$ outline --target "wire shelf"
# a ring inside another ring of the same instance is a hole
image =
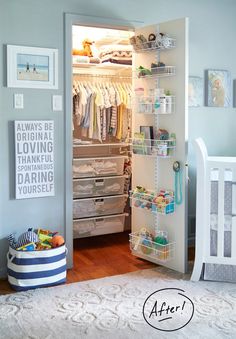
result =
[[[149,41],[137,44],[133,44],[133,47],[136,53],[150,52],[158,50],[167,50],[172,49],[176,47],[176,39],[168,37],[166,37],[162,39],[157,39],[154,41]]]
[[[161,96],[139,96],[135,97],[135,112],[139,114],[173,114],[175,111],[175,96],[163,95]]]
[[[151,139],[133,138],[132,141],[132,148],[133,154],[138,155],[142,155],[154,157],[170,158],[170,157],[174,156],[176,147],[176,141],[175,139],[163,140]]]
[[[138,255],[149,257],[162,262],[166,262],[174,258],[175,248],[176,243],[172,241],[167,243],[168,244],[160,244],[156,242],[151,240],[147,240],[141,236],[138,232],[130,233],[129,236],[130,248],[133,254]]]
[[[131,191],[130,194],[130,203],[131,207],[136,208],[142,209],[149,212],[156,214],[159,214],[166,215],[174,213],[175,209],[174,191],[164,191],[167,192],[165,197],[162,193],[162,196],[160,192],[156,194],[155,192],[149,191],[145,193],[135,191]]]

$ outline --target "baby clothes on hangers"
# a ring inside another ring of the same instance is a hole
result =
[[[101,142],[107,140],[108,135],[111,135],[119,139],[125,139],[129,133],[131,122],[130,114],[131,106],[131,88],[128,84],[116,82],[112,83],[104,83],[97,81],[94,83],[82,81],[78,82],[73,82],[73,113],[75,120],[75,124],[81,128],[81,134],[83,137],[87,137],[91,139],[96,139]]]

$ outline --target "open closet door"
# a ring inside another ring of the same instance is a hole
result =
[[[131,197],[132,215],[132,232],[130,236],[130,241],[132,253],[137,256],[180,272],[185,272],[187,265],[187,164],[188,121],[187,94],[188,72],[188,19],[185,18],[137,29],[133,41],[135,51],[134,55],[133,70],[134,76],[133,85],[134,91],[133,132],[132,189]]]

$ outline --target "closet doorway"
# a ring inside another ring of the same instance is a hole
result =
[[[127,273],[130,269],[131,255],[129,250],[130,214],[128,195],[131,188],[131,152],[130,148],[132,113],[132,47],[129,40],[134,33],[124,30],[73,25],[72,32],[73,109],[73,224],[74,268],[78,267],[78,275],[82,271],[86,279],[123,273]],[[82,269],[85,256],[86,263]]]

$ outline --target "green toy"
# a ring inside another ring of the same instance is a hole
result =
[[[149,69],[142,67],[144,66],[139,66],[138,71],[139,71],[138,76],[139,77],[146,77],[144,76],[152,75],[152,73]]]
[[[163,231],[159,231],[157,236],[154,239],[155,246],[156,252],[157,255],[160,260],[165,260],[167,259],[169,255],[168,246],[167,233]]]

